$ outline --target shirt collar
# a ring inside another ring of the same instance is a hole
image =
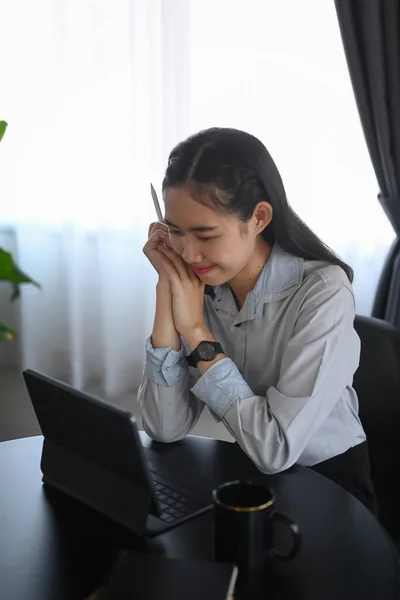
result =
[[[254,288],[247,296],[243,307],[238,311],[228,283],[213,288],[214,296],[212,303],[219,310],[223,310],[237,316],[234,324],[238,324],[244,321],[262,317],[264,304],[270,302],[282,299],[292,294],[300,287],[303,277],[304,259],[291,254],[283,250],[279,245],[275,243]]]

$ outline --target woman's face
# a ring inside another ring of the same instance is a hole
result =
[[[234,215],[227,215],[193,200],[186,188],[168,188],[165,197],[165,221],[168,226],[172,248],[188,264],[204,283],[214,286],[229,282],[245,268],[254,252],[257,239],[253,217],[248,223],[243,223]]]

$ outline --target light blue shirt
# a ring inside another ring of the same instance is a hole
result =
[[[244,305],[238,310],[230,286],[226,284],[214,288],[214,296],[205,296],[205,319],[215,339],[221,343],[227,357],[213,364],[201,377],[197,368],[188,367],[185,357],[190,352],[184,340],[180,352],[167,348],[153,349],[150,337],[146,343],[146,364],[138,395],[145,431],[156,440],[167,442],[179,440],[192,430],[206,404],[217,420],[221,420],[242,448],[264,473],[274,473],[287,469],[295,463],[310,466],[333,457],[364,441],[366,437],[359,419],[357,395],[352,386],[353,376],[359,364],[360,342],[353,325],[355,308],[353,291],[345,273],[340,267],[323,262],[309,261],[289,254],[275,244],[254,289],[247,295]]]

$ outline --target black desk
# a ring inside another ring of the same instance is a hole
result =
[[[35,437],[0,444],[0,600],[79,600],[90,592],[106,575],[120,547],[166,554],[172,557],[213,559],[212,513],[208,513],[153,540],[138,539],[87,509],[55,492],[48,493],[42,488],[39,462],[43,438]],[[285,512],[299,524],[303,537],[303,547],[300,555],[291,563],[278,565],[262,594],[253,594],[252,598],[307,600],[393,600],[397,599],[396,560],[387,536],[376,521],[358,501],[331,482],[306,468],[296,467],[284,474],[265,478],[277,494],[277,509]],[[236,478],[249,478],[261,475],[237,445],[201,438],[191,437],[172,445],[151,444],[154,450],[166,455],[184,457],[193,467],[205,473],[216,483]],[[150,440],[143,434],[143,443],[150,445]]]

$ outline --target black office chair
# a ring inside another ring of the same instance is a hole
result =
[[[360,316],[356,316],[355,327],[361,340],[361,352],[360,365],[354,377],[354,386],[359,397],[360,417],[368,438],[372,477],[379,506],[380,520],[391,536],[400,552],[400,330],[380,319]]]

